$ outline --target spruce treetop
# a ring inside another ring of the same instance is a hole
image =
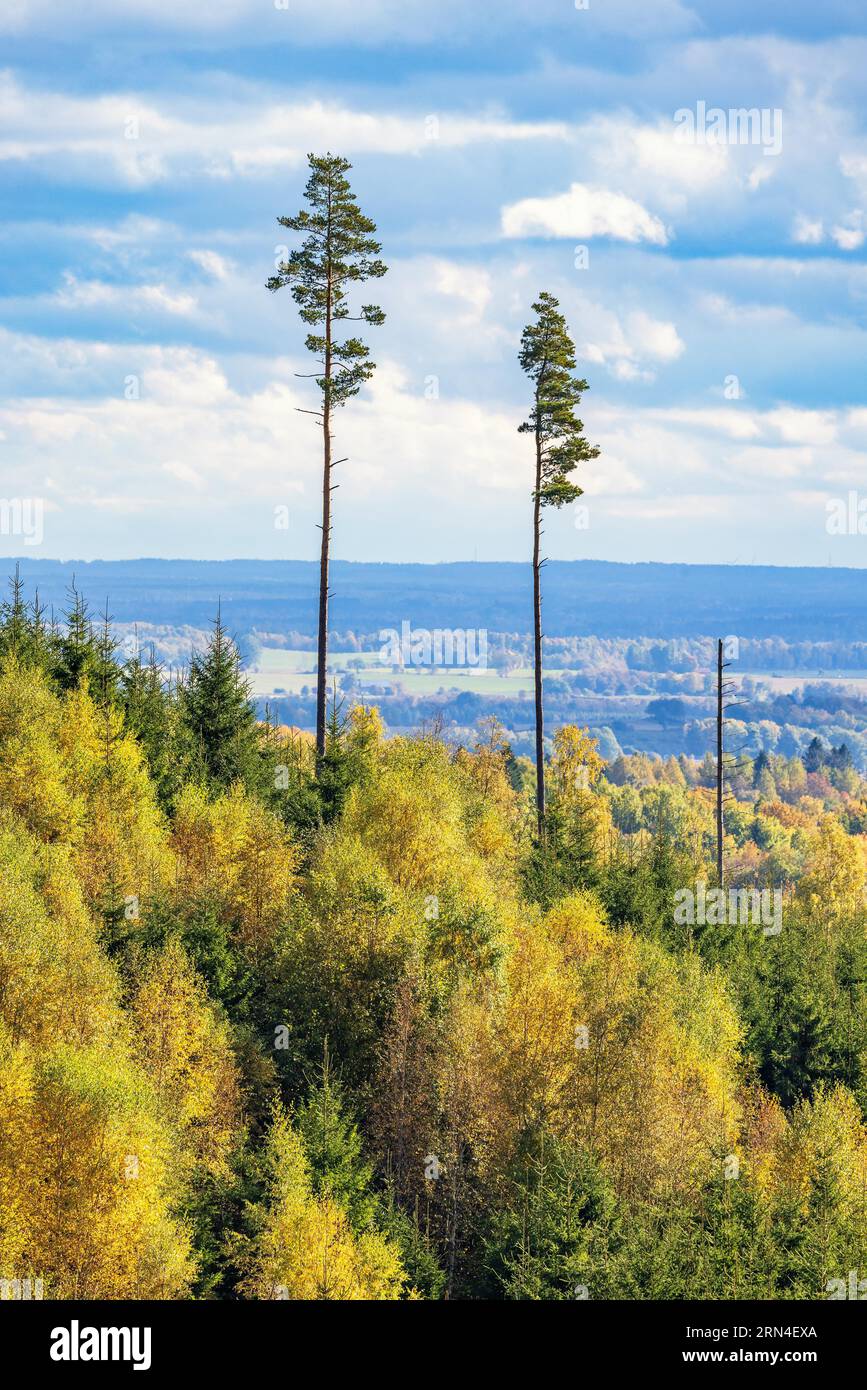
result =
[[[185,723],[192,736],[207,777],[218,786],[225,787],[254,775],[254,769],[259,760],[259,739],[255,712],[251,699],[250,688],[240,668],[239,654],[223,623],[218,610],[206,652],[193,655],[184,696]]]

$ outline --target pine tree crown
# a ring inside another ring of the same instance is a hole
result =
[[[584,491],[568,477],[580,463],[598,457],[600,450],[586,440],[583,423],[576,414],[583,392],[588,389],[587,381],[577,376],[576,350],[556,297],[543,290],[532,307],[537,319],[524,328],[518,361],[535,388],[529,416],[519,427],[519,432],[535,434],[540,451],[541,469],[540,503],[558,508],[577,499]]]
[[[292,217],[278,217],[279,225],[307,236],[277,267],[277,273],[266,282],[272,292],[287,285],[305,323],[316,327],[327,323],[329,313],[333,322],[355,319],[377,327],[385,322],[384,310],[373,304],[363,305],[359,315],[350,315],[346,292],[350,285],[386,275],[387,267],[379,257],[382,245],[375,239],[376,224],[361,212],[346,175],[352,166],[347,159],[328,153],[322,156],[308,155],[310,174],[304,194],[308,206]],[[372,375],[376,365],[369,360],[369,348],[356,336],[330,343],[331,359],[336,368],[329,382],[324,375],[315,379],[327,403],[333,407],[346,403]],[[324,359],[328,346],[326,335],[311,332],[306,339],[306,349],[319,359]]]

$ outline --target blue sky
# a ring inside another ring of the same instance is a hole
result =
[[[0,533],[1,553],[108,559],[139,555],[313,557],[317,547],[318,437],[309,417],[302,330],[289,295],[263,289],[284,238],[275,219],[299,209],[308,150],[347,154],[362,207],[377,221],[390,274],[375,287],[389,318],[369,335],[378,369],[372,385],[340,415],[335,554],[351,560],[519,559],[529,551],[531,456],[517,429],[527,398],[516,357],[521,328],[540,288],[560,296],[590,385],[582,415],[602,456],[584,469],[585,509],[550,516],[547,549],[553,557],[864,565],[867,536],[828,534],[828,504],[863,490],[867,435],[867,135],[864,113],[867,11],[857,2],[716,5],[634,0],[502,0],[494,6],[446,0],[215,0],[192,8],[163,0],[6,1],[0,21],[0,442],[4,499],[44,499],[43,541]],[[703,140],[701,110],[723,114]],[[758,113],[740,127],[734,111]]]

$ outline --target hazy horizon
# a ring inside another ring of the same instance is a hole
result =
[[[319,558],[289,555],[280,557],[253,555],[199,556],[178,554],[163,556],[143,553],[136,555],[108,558],[97,556],[92,557],[21,554],[0,555],[0,561],[10,575],[18,563],[48,563],[62,565],[130,565],[140,563],[191,564],[303,564],[318,568]],[[582,564],[639,565],[681,568],[820,570],[858,571],[867,568],[867,556],[863,564],[824,564],[817,562],[713,561],[656,560],[587,556],[563,557],[551,556],[547,564]],[[331,564],[364,565],[380,565],[394,567],[417,566],[427,568],[452,565],[500,565],[531,566],[531,556],[523,559],[512,556],[481,559],[470,557],[426,560],[410,559],[382,559],[367,557],[348,558],[337,554],[332,556]]]

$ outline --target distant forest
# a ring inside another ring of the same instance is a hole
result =
[[[601,637],[686,637],[734,633],[746,637],[818,642],[854,641],[867,634],[867,581],[861,569],[620,563],[596,561],[551,561],[545,568],[545,633],[548,638],[590,635]],[[113,620],[210,628],[219,599],[229,629],[240,638],[254,630],[315,634],[317,565],[311,561],[215,561],[157,560],[70,562],[22,559],[21,574],[28,592],[37,586],[42,601],[62,611],[72,577],[93,610],[101,612],[109,595]],[[468,562],[434,565],[337,562],[332,562],[331,630],[371,633],[410,620],[416,628],[483,628],[495,632],[524,633],[528,630],[532,577],[528,563]]]

